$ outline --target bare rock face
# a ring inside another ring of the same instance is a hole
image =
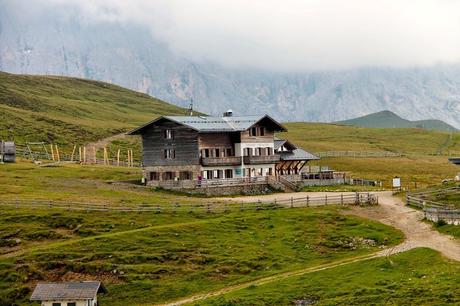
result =
[[[149,94],[181,106],[188,106],[191,96],[197,109],[210,114],[218,114],[230,108],[238,114],[253,114],[268,113],[286,121],[337,121],[388,109],[410,120],[437,118],[460,128],[460,65],[440,66],[416,69],[367,68],[333,72],[280,73],[223,67],[214,63],[193,62],[174,53],[165,44],[155,40],[147,29],[133,24],[120,24],[112,22],[96,23],[87,22],[72,12],[64,14],[44,10],[38,14],[26,14],[17,7],[9,4],[15,1],[0,1],[0,70],[15,73],[67,75],[110,82]]]

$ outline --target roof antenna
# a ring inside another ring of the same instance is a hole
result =
[[[189,116],[193,116],[193,98],[191,98],[190,101],[189,109],[187,111],[187,115]]]

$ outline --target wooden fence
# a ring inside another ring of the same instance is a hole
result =
[[[400,157],[404,155],[402,153],[382,151],[327,151],[325,152],[318,152],[314,153],[316,156],[321,157],[343,157],[366,158],[370,158],[372,157],[377,158],[396,157]]]
[[[354,194],[343,194],[319,196],[311,196],[287,199],[281,200],[265,201],[260,200],[254,203],[235,202],[231,201],[214,203],[188,204],[172,203],[171,205],[159,204],[146,204],[130,205],[114,204],[92,203],[43,200],[16,199],[18,200],[0,199],[0,206],[19,208],[36,208],[53,210],[56,209],[74,211],[90,211],[113,212],[149,212],[162,213],[167,212],[171,213],[182,212],[191,212],[220,213],[242,211],[252,211],[282,208],[294,208],[311,207],[327,205],[374,205],[378,204],[378,196],[368,193],[356,193]]]
[[[426,190],[421,192],[413,193],[408,193],[406,196],[406,204],[412,206],[417,207],[423,210],[425,215],[425,218],[434,222],[437,222],[443,219],[446,223],[451,224],[460,225],[460,209],[455,207],[456,206],[446,204],[441,202],[430,200],[430,196],[447,194],[454,193],[460,193],[460,186],[448,188],[442,189],[434,189]]]

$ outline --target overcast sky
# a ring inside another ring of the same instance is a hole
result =
[[[77,6],[86,22],[118,22],[139,23],[149,27],[153,36],[165,42],[178,54],[196,60],[214,61],[229,66],[251,66],[263,69],[293,71],[332,69],[336,70],[367,66],[391,66],[396,67],[423,66],[443,63],[460,62],[460,0],[246,0],[48,0],[29,0],[26,7],[32,11],[43,4],[56,6],[56,13],[64,6]]]

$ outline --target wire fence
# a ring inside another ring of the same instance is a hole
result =
[[[275,199],[269,201],[259,200],[252,203],[229,201],[212,203],[208,202],[193,204],[187,204],[173,203],[169,205],[161,204],[141,204],[133,205],[114,204],[75,202],[48,200],[40,200],[18,199],[14,200],[8,199],[0,199],[0,206],[20,208],[36,208],[53,210],[57,209],[73,211],[90,211],[113,212],[153,212],[158,213],[195,212],[218,213],[241,211],[252,211],[283,208],[296,208],[311,207],[329,205],[374,205],[378,204],[378,198],[375,194],[367,193],[357,193],[353,194],[344,194],[317,196],[309,196],[279,200]]]

